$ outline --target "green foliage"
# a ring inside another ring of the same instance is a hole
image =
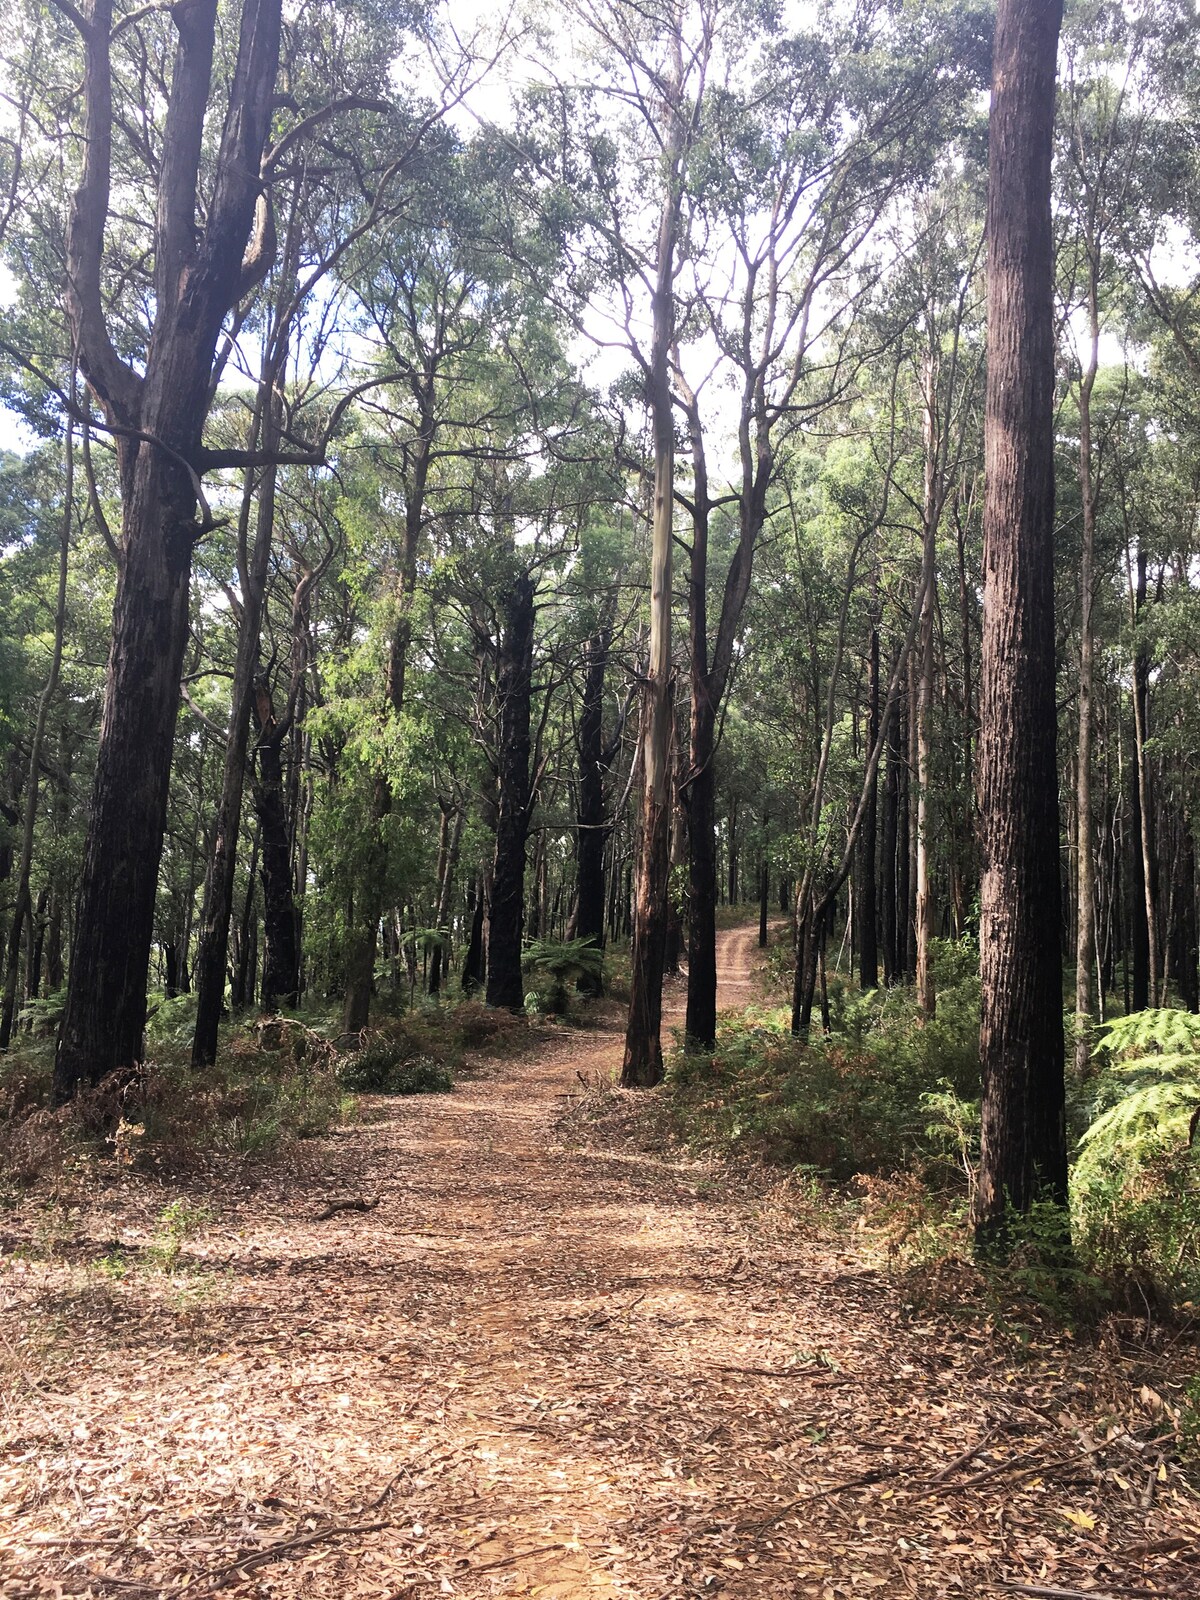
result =
[[[375,1038],[360,1052],[350,1058],[341,1070],[342,1082],[351,1090],[376,1094],[405,1095],[449,1092],[453,1087],[454,1077],[447,1067],[425,1056],[410,1056],[402,1043],[384,1038]]]
[[[919,1019],[909,989],[864,995],[847,990],[834,1016],[834,1032],[805,1041],[790,1037],[787,1012],[749,1012],[745,1019],[723,1025],[713,1056],[685,1056],[673,1062],[669,1080],[686,1136],[703,1144],[745,1147],[765,1159],[813,1168],[836,1178],[895,1170],[915,1161],[956,1167],[963,1161],[965,1132],[928,1131],[952,1103],[961,1122],[970,1119],[970,1104],[978,1091],[978,982],[974,946],[942,943],[935,950],[935,972],[940,982],[937,1019]]]
[[[39,1037],[53,1036],[62,1022],[66,1006],[67,990],[64,986],[47,996],[30,999],[18,1012],[18,1023],[29,1028],[30,1032]]]
[[[523,954],[522,965],[526,977],[531,980],[531,993],[526,1000],[526,1007],[530,1010],[530,999],[534,1002],[532,1009],[556,1015],[564,1015],[569,1006],[571,989],[582,980],[598,980],[603,974],[603,953],[590,939],[576,939],[569,941],[535,941],[528,944]]]
[[[184,1198],[170,1201],[161,1211],[151,1240],[142,1254],[146,1263],[167,1273],[177,1266],[184,1243],[211,1220],[211,1212],[205,1207],[193,1205]]]
[[[1143,1292],[1169,1298],[1200,1295],[1200,1168],[1194,1136],[1200,1109],[1200,1018],[1183,1011],[1149,1010],[1107,1024],[1098,1052],[1102,1067],[1093,1086],[1093,1119],[1082,1137],[1072,1177],[1072,1207],[1079,1252],[1106,1275],[1138,1284]]]

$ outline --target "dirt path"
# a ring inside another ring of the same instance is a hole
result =
[[[1113,1467],[1088,1430],[1109,1370],[1046,1348],[1018,1368],[976,1327],[922,1313],[848,1244],[816,1244],[758,1192],[729,1193],[719,1173],[656,1153],[564,1148],[558,1130],[564,1099],[618,1064],[621,1034],[613,1027],[551,1043],[543,1054],[443,1096],[386,1103],[378,1119],[323,1141],[316,1170],[219,1198],[219,1216],[196,1239],[192,1273],[158,1296],[96,1273],[50,1278],[32,1261],[1,1281],[29,1312],[27,1357],[13,1341],[0,1502],[0,1595],[169,1594],[187,1577],[187,1593],[326,1597],[527,1594],[554,1597],[985,1595],[999,1578],[1104,1591],[1117,1578],[1147,1594],[1200,1595],[1187,1540],[1198,1537],[1184,1480],[1133,1436]],[[752,997],[753,929],[721,934],[720,1001],[740,1005]],[[378,1194],[375,1210],[313,1220],[330,1195]],[[33,1366],[34,1342],[47,1335],[68,1352],[47,1384]],[[88,1219],[97,1241],[120,1222],[115,1213]]]

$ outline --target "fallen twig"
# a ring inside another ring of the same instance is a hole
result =
[[[934,1474],[923,1481],[923,1486],[930,1487],[937,1485],[974,1460],[1002,1429],[1004,1425],[996,1424],[989,1428],[975,1444],[960,1454]]]
[[[294,1536],[248,1553],[241,1558],[199,1575],[197,1585],[188,1590],[194,1595],[209,1593],[220,1587],[228,1577],[275,1561],[290,1551],[307,1547],[325,1540],[351,1534],[379,1531],[394,1526],[394,1518],[369,1522],[328,1526],[303,1535]]]
[[[1153,1599],[1153,1591],[1122,1587],[1107,1593],[1093,1590],[1085,1591],[1073,1588],[1023,1584],[1007,1580],[990,1580],[994,1586],[1015,1593],[1033,1597],[1037,1600],[1117,1600],[1117,1596],[1149,1596]]]
[[[331,1201],[324,1210],[315,1216],[314,1221],[325,1221],[343,1212],[369,1212],[374,1210],[379,1202],[378,1195],[368,1199],[364,1197],[355,1197]]]
[[[496,1570],[512,1565],[521,1561],[562,1549],[563,1547],[559,1541],[506,1557],[477,1567],[468,1567],[468,1571],[474,1575]]]
[[[627,1315],[646,1298],[647,1292],[643,1292],[622,1309],[588,1322],[586,1326],[589,1331],[600,1329]]]
[[[735,1531],[759,1531],[775,1524],[801,1505],[818,1500],[832,1498],[850,1489],[869,1486],[896,1476],[902,1469],[872,1469],[857,1477],[821,1490],[814,1490],[787,1503],[766,1519],[743,1522],[735,1525]]]

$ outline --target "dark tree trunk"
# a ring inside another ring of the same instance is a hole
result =
[[[47,910],[50,894],[50,886],[44,885],[40,891],[31,923],[26,980],[26,1000],[36,999],[40,991],[42,963],[47,925]]]
[[[531,701],[535,610],[535,583],[527,572],[516,572],[506,584],[501,598],[502,618],[497,687],[499,705],[498,798],[496,843],[489,919],[486,998],[489,1005],[520,1011],[523,1007],[522,947],[524,928],[524,890],[530,810]]]
[[[770,885],[770,862],[764,845],[759,871],[759,925],[758,940],[759,948],[766,948],[768,941],[768,928]],[[764,834],[766,830],[767,820],[764,816],[763,823]]]
[[[119,571],[100,740],[83,861],[71,964],[67,1009],[56,1062],[55,1095],[59,1101],[69,1098],[79,1083],[97,1083],[106,1073],[141,1059],[146,1007],[146,985],[183,658],[188,636],[190,566],[196,501],[189,476],[149,444],[139,447],[126,507],[124,560]]]
[[[984,628],[981,689],[980,792],[984,868],[981,895],[981,978],[982,1154],[974,1220],[980,1246],[987,1249],[1004,1238],[1007,1209],[1025,1213],[1040,1196],[1065,1206],[1067,1195],[1053,562],[1054,464],[1054,311],[1050,176],[1055,104],[1055,66],[1061,14],[1060,0],[1000,0],[997,18],[989,144],[986,460]]]
[[[899,709],[893,707],[888,716],[886,744],[887,767],[884,800],[881,873],[882,887],[883,963],[885,984],[892,985],[899,981],[901,974],[898,907],[898,858],[897,849],[900,830],[900,795],[901,777],[900,744],[901,737]]]
[[[167,999],[174,999],[179,994],[179,946],[174,940],[164,943],[163,947],[165,995]]]
[[[671,811],[668,856],[668,885],[663,964],[664,976],[678,977],[685,950],[686,930],[689,925],[690,889],[681,891],[677,870],[689,859],[690,848],[686,807],[680,783],[679,729],[673,718],[671,733],[670,762]]]
[[[612,634],[611,625],[603,623],[586,645],[583,686],[578,727],[579,784],[577,814],[575,936],[603,948],[605,941],[605,854],[608,836],[604,787],[607,763],[603,737],[603,694]],[[597,996],[603,992],[603,978],[581,980],[580,989]]]
[[[896,832],[895,943],[896,979],[902,982],[912,974],[909,963],[910,948],[913,943],[910,898],[910,850],[909,805],[908,722],[906,702],[902,702],[901,706],[894,714],[899,730],[900,741],[898,751]]]
[[[432,995],[440,993],[443,973],[448,966],[450,954],[450,912],[458,865],[464,821],[464,810],[458,805],[455,813],[444,870],[440,883],[436,922],[440,937],[432,952],[429,971],[428,992]]]
[[[178,37],[159,166],[153,328],[143,374],[119,358],[106,323],[101,283],[111,191],[113,99],[110,51],[112,0],[94,0],[84,49],[85,162],[67,228],[67,308],[82,370],[118,434],[123,547],[116,594],[100,736],[80,882],[67,1005],[56,1061],[54,1091],[58,1101],[141,1058],[155,900],[189,613],[192,550],[205,525],[196,519],[198,474],[206,469],[201,436],[208,409],[216,347],[226,315],[262,273],[254,255],[244,258],[261,189],[261,158],[270,128],[279,49],[280,0],[244,0],[236,59],[202,229],[198,228],[198,179],[209,100],[217,11],[216,0],[177,9],[172,20]]]
[[[255,962],[251,958],[252,935],[257,923],[254,905],[258,864],[258,829],[254,833],[247,875],[247,887],[237,931],[235,964],[231,977],[230,991],[231,1005],[235,1011],[253,1002],[254,996],[251,990]]]
[[[715,739],[715,714],[709,697],[693,688],[690,747],[691,781],[687,789],[687,810],[690,851],[689,902],[688,992],[685,1029],[688,1044],[700,1050],[712,1050],[716,1035],[716,900],[717,884],[714,751]]]
[[[876,863],[878,779],[873,777],[869,785],[859,841],[855,901],[858,925],[860,987],[865,990],[878,986],[877,885]],[[880,700],[879,674],[880,666],[880,649],[878,627],[872,626],[868,659],[867,749],[873,748],[879,734]]]
[[[739,847],[737,830],[738,806],[736,798],[731,801],[729,823],[728,867],[728,902],[730,906],[738,906],[740,897],[739,868]]]
[[[1129,929],[1129,967],[1131,971],[1131,986],[1128,1001],[1129,1011],[1136,1012],[1146,1009],[1150,1005],[1149,990],[1150,963],[1141,819],[1140,784],[1135,754],[1129,764],[1128,789],[1129,820],[1123,836],[1124,852],[1128,867],[1128,886],[1126,895]]]
[[[915,670],[915,657],[910,655],[908,666],[908,693],[906,705],[906,725],[908,756],[905,773],[904,794],[904,814],[906,826],[906,847],[904,864],[905,914],[905,975],[907,980],[915,983],[917,975],[917,900],[918,878],[917,865],[919,814],[917,680]]]
[[[1178,831],[1171,898],[1170,966],[1180,1004],[1191,1012],[1200,1011],[1200,972],[1198,966],[1196,895],[1196,854],[1194,837],[1182,813],[1177,813],[1175,819]]]
[[[259,823],[261,877],[263,892],[264,959],[260,1002],[263,1011],[275,1011],[280,1005],[293,1006],[298,1002],[298,959],[289,834],[280,746],[282,729],[275,722],[270,696],[264,680],[260,679],[256,689],[256,719],[261,733],[257,749],[258,774],[254,787],[255,807]]]
[[[482,987],[485,979],[485,948],[486,888],[481,875],[477,875],[468,898],[468,908],[471,914],[470,928],[461,977],[461,984],[464,994],[472,994]]]

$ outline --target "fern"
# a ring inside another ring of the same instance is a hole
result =
[[[1081,1162],[1135,1156],[1140,1145],[1148,1143],[1171,1146],[1192,1138],[1195,1114],[1200,1106],[1200,1017],[1185,1011],[1160,1009],[1135,1013],[1106,1025],[1098,1052],[1105,1065],[1096,1085],[1093,1121],[1080,1141]]]
[[[1094,1086],[1093,1119],[1082,1137],[1072,1177],[1072,1198],[1077,1238],[1083,1254],[1107,1274],[1132,1279],[1172,1296],[1194,1295],[1200,1278],[1200,1173],[1195,1138],[1200,1115],[1200,1018],[1184,1011],[1154,1010],[1119,1019],[1106,1027],[1097,1054],[1102,1068]]]
[[[18,1022],[27,1027],[36,1036],[45,1036],[54,1033],[60,1025],[65,1014],[67,991],[65,986],[47,996],[30,999],[18,1013]]]
[[[540,980],[549,985],[549,1009],[554,1012],[566,1012],[569,987],[582,979],[597,980],[603,975],[603,952],[591,939],[577,939],[568,941],[533,941],[524,949],[522,961],[524,973],[536,983]]]
[[[1108,1023],[1103,1028],[1097,1051],[1112,1060],[1147,1057],[1154,1055],[1200,1055],[1200,1015],[1176,1009],[1153,1009],[1136,1012]]]

